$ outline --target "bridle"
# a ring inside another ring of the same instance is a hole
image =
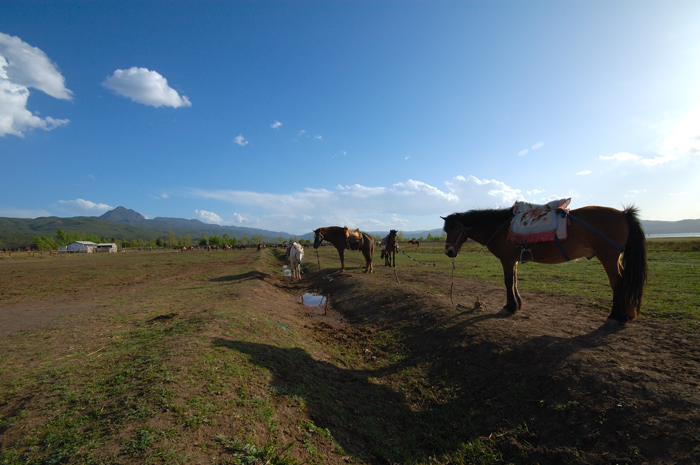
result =
[[[321,245],[321,244],[324,240],[324,238],[323,234],[319,229],[316,233],[314,243],[314,245],[316,248]]]
[[[459,246],[456,244],[461,244],[468,238],[468,234],[464,226],[461,222],[457,221],[456,222],[459,226],[459,233],[456,237],[454,242],[450,243],[446,242],[445,247],[446,248],[450,247],[455,248]],[[462,236],[466,236],[464,240],[462,240]]]

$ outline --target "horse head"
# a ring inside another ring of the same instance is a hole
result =
[[[463,243],[468,239],[471,228],[466,227],[459,219],[456,213],[445,217],[441,217],[445,222],[443,230],[446,234],[445,253],[448,257],[453,258],[457,256]]]
[[[319,229],[314,230],[314,241],[313,245],[314,249],[317,249],[323,241],[324,239],[323,233],[321,232],[321,228],[317,228]]]

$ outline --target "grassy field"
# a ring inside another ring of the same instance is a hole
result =
[[[282,277],[283,256],[278,250],[181,253],[165,252],[69,256],[16,256],[0,260],[0,312],[17,314],[15,325],[36,310],[39,323],[0,337],[0,463],[234,463],[238,464],[347,463],[527,463],[527,454],[506,458],[477,434],[460,445],[397,441],[391,423],[413,418],[412,407],[393,400],[398,393],[416,405],[439,405],[456,395],[448,385],[430,385],[419,363],[392,375],[382,375],[387,366],[405,357],[398,335],[388,332],[365,332],[360,326],[351,345],[341,332],[319,339],[317,326],[298,323],[289,312],[304,288],[288,286]],[[680,320],[685,331],[697,331],[700,317],[700,240],[651,240],[648,244],[650,278],[644,299],[644,318]],[[501,264],[482,247],[468,243],[454,262],[443,254],[443,243],[421,243],[420,247],[402,246],[401,271],[439,274],[448,287],[451,278],[502,286]],[[519,267],[521,289],[553,295],[578,295],[607,309],[611,293],[599,261],[580,260],[556,266],[526,264]],[[318,271],[318,265],[338,267],[334,249],[325,246],[317,255],[309,250],[303,266],[306,276]],[[363,440],[377,445],[368,456],[349,453],[360,430]],[[436,409],[433,415],[444,415],[424,423],[451,425],[453,412]],[[363,265],[359,254],[346,255],[351,274]],[[319,410],[338,428],[332,429],[315,423]],[[473,410],[463,422],[478,424],[483,412]],[[518,425],[511,434],[528,437],[527,425]],[[314,386],[309,377],[331,381]],[[372,352],[385,352],[388,358],[373,358]],[[368,406],[386,405],[373,415]],[[329,387],[343,385],[341,397]]]

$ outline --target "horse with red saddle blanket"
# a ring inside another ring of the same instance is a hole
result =
[[[647,260],[645,235],[638,216],[638,209],[633,206],[620,210],[599,206],[590,206],[568,211],[569,198],[543,205],[533,205],[518,201],[513,208],[473,210],[461,213],[454,213],[443,219],[446,236],[445,253],[450,257],[456,257],[463,243],[470,238],[483,245],[500,260],[503,268],[507,299],[504,309],[512,313],[522,308],[522,300],[517,289],[517,264],[530,261],[548,264],[555,264],[582,257],[590,259],[596,256],[602,264],[613,292],[612,310],[608,318],[623,322],[632,320],[640,313],[643,290],[647,277]]]

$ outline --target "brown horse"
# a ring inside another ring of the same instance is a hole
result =
[[[385,262],[385,266],[395,267],[395,255],[398,250],[397,231],[392,229],[388,235],[382,240],[382,247],[381,258],[384,258]]]
[[[622,211],[601,206],[590,206],[569,211],[556,210],[560,216],[567,219],[568,235],[566,240],[518,244],[508,240],[509,227],[514,217],[513,209],[475,210],[452,214],[444,219],[444,230],[447,234],[445,252],[450,257],[456,257],[462,244],[469,238],[483,245],[501,261],[508,300],[503,308],[512,313],[522,308],[522,301],[517,288],[517,263],[523,260],[523,251],[527,260],[548,264],[555,264],[582,257],[590,258],[597,257],[603,266],[613,292],[612,310],[608,318],[624,323],[633,319],[640,313],[643,290],[647,277],[647,260],[645,235],[638,217],[638,209],[631,205]]]
[[[356,250],[362,251],[366,261],[365,272],[373,273],[373,264],[374,240],[368,233],[361,232],[360,241],[356,243],[349,242],[347,235],[347,228],[335,226],[317,228],[314,232],[314,242],[313,246],[316,250],[324,240],[330,242],[338,251],[341,263],[341,270],[345,272],[344,259],[344,253],[345,249]]]

